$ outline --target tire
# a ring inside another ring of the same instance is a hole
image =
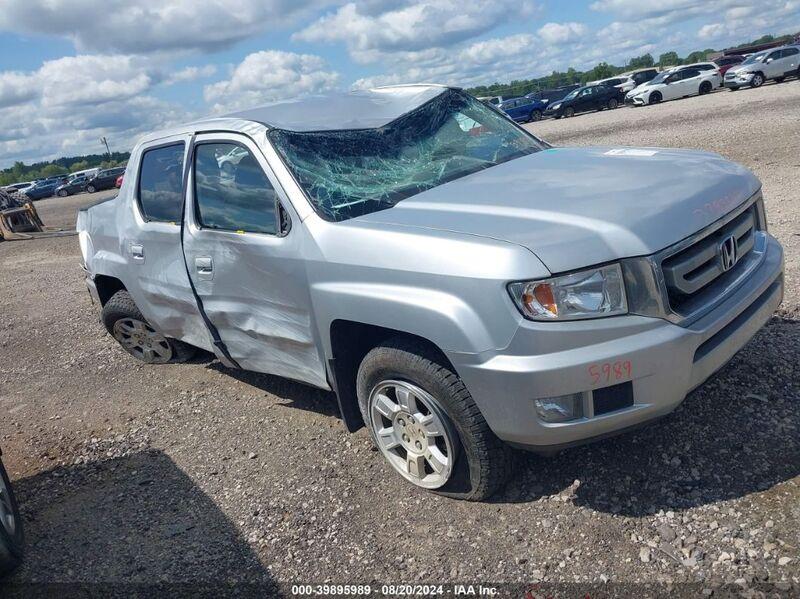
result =
[[[762,86],[765,81],[764,77],[762,73],[755,73],[752,79],[750,84],[752,88],[758,88]]]
[[[0,463],[0,516],[3,520],[0,524],[0,579],[6,577],[19,566],[23,558],[24,536],[22,520],[20,516],[17,502],[4,466]]]
[[[780,77],[776,77],[775,80],[776,83],[780,83],[784,82],[785,78],[786,77],[782,76]]]
[[[95,193],[96,189],[93,185],[88,185],[86,188],[86,192],[91,193]]]
[[[195,355],[196,348],[181,341],[165,337],[153,329],[144,317],[127,291],[119,290],[103,306],[101,318],[107,330],[128,353],[140,361],[150,364],[177,363],[185,362]]]
[[[704,95],[709,93],[712,91],[713,87],[711,83],[707,81],[706,81],[702,83],[701,84],[699,88],[699,93],[700,95]]]
[[[462,381],[433,350],[415,341],[399,337],[388,341],[370,351],[362,361],[357,375],[357,391],[360,410],[374,443],[394,470],[415,485],[452,498],[481,502],[494,494],[507,480],[513,470],[515,451],[504,443],[492,432]],[[430,455],[415,454],[405,449],[415,438],[422,440],[424,445],[415,444],[422,452],[441,450],[436,455],[445,476],[434,470]],[[399,393],[404,389],[411,389],[411,404],[418,408],[406,409]],[[422,424],[426,419],[439,434],[434,445],[426,427]],[[424,477],[415,477],[411,470],[419,471],[421,462]],[[378,440],[378,430],[393,433],[380,436],[388,441]],[[446,467],[442,468],[441,455],[448,458]],[[394,404],[385,402],[386,396],[394,397]],[[385,411],[393,415],[391,419],[382,415]],[[385,410],[386,405],[393,405],[394,410]],[[405,435],[410,430],[411,439]]]
[[[573,107],[568,107],[564,109],[563,114],[564,117],[569,118],[573,117],[575,115],[575,111]]]
[[[56,194],[60,197],[67,197],[69,194],[70,193],[66,190],[59,190]]]
[[[617,108],[619,104],[617,100],[614,98],[612,98],[608,100],[607,107],[610,111]]]
[[[541,120],[542,116],[542,112],[538,110],[533,110],[530,115],[529,118],[529,122],[535,122]]]
[[[653,91],[650,95],[648,99],[648,104],[650,105],[657,104],[661,102],[663,98],[661,93],[657,91]]]

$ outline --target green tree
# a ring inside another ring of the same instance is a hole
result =
[[[681,64],[681,61],[678,55],[675,51],[672,51],[661,54],[659,58],[659,66],[663,67],[668,66],[673,66]]]
[[[683,62],[688,64],[706,61],[707,51],[694,51],[687,56]]]
[[[648,53],[641,56],[633,58],[628,63],[627,67],[632,70],[637,69],[653,67],[655,63],[652,54]]]
[[[65,174],[69,171],[65,168],[56,164],[51,163],[44,166],[40,171],[41,177],[50,177],[62,174]]]
[[[73,172],[83,170],[90,168],[88,161],[82,160],[83,161],[76,162],[72,164],[67,168],[69,168],[69,172]]]

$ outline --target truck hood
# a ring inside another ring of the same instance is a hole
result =
[[[405,199],[392,208],[360,217],[359,221],[434,229],[492,238],[520,245],[532,251],[553,274],[628,257],[652,254],[704,228],[752,196],[760,188],[760,182],[750,171],[715,154],[698,151],[652,148],[599,148],[553,148],[507,162],[442,185]]]

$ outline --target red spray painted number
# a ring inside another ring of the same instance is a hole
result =
[[[592,379],[592,384],[598,384],[602,382],[613,382],[632,379],[632,364],[630,360],[592,364],[588,369],[588,373]]]

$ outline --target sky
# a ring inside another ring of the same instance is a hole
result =
[[[27,163],[102,151],[100,137],[107,137],[112,150],[127,151],[143,133],[192,119],[304,95],[398,83],[433,82],[465,87],[536,77],[567,68],[588,69],[602,61],[622,65],[633,56],[675,50],[682,55],[697,49],[722,48],[765,35],[800,32],[800,0],[424,0],[347,2],[336,0],[0,0],[0,169],[19,161]]]

